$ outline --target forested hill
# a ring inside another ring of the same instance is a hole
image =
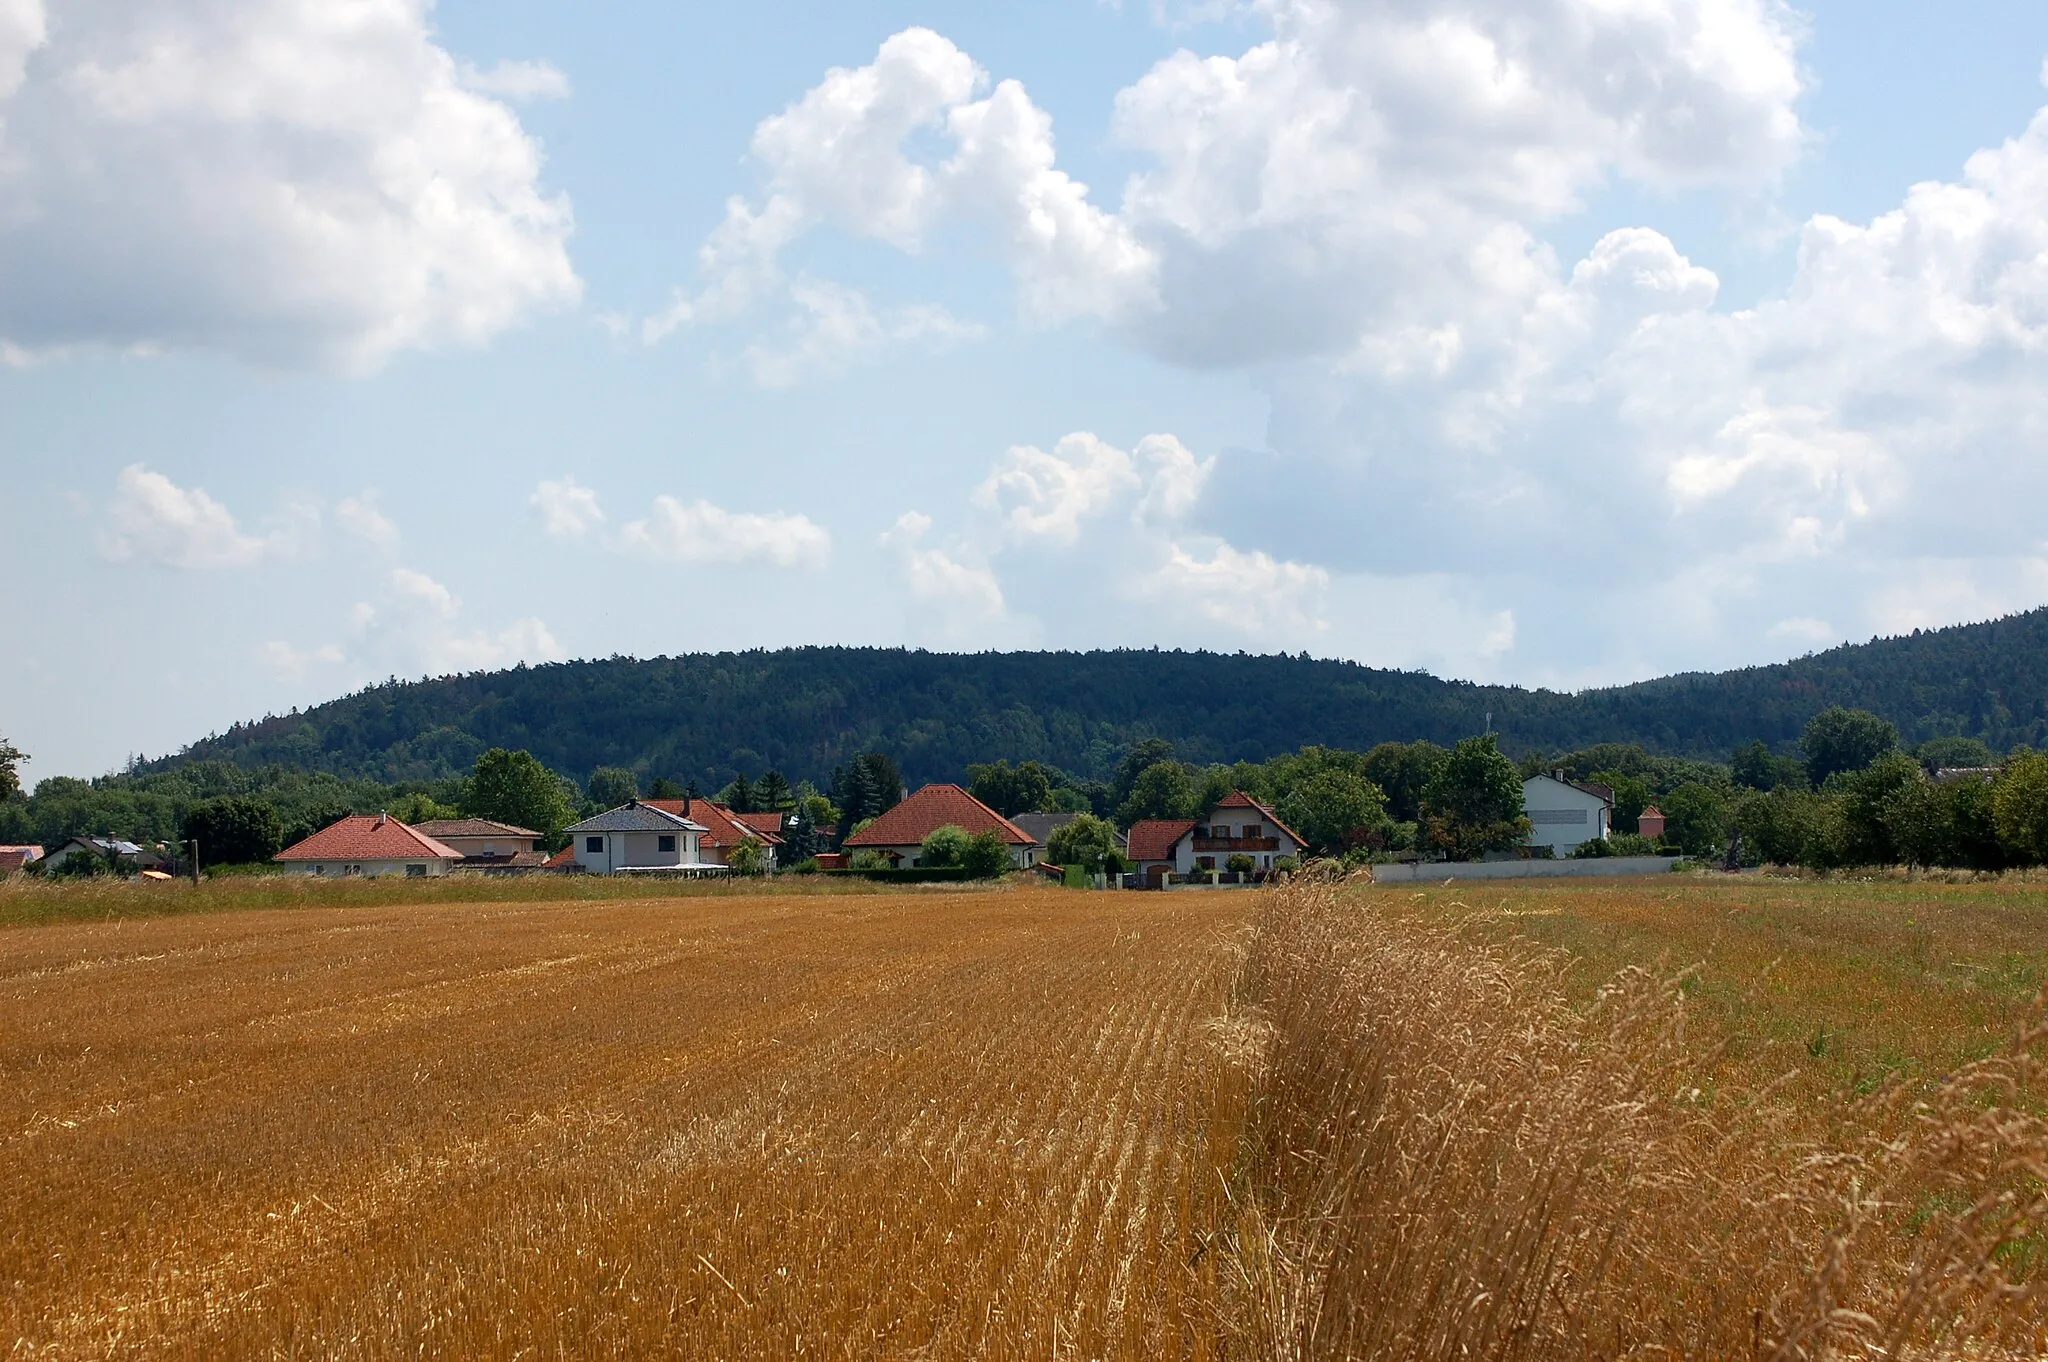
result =
[[[873,749],[895,756],[909,780],[958,779],[968,762],[1036,757],[1083,777],[1107,774],[1122,747],[1140,736],[1166,737],[1188,761],[1262,760],[1312,742],[1361,750],[1387,740],[1454,741],[1491,723],[1510,751],[1571,749],[1603,741],[1631,741],[1668,754],[1726,758],[1734,745],[1757,738],[1788,748],[1809,716],[1832,703],[1868,708],[1894,721],[1907,741],[1956,734],[1980,737],[1998,749],[2048,738],[2048,609],[2004,619],[1844,647],[1776,666],[1671,678],[1575,695],[1446,681],[1429,676],[1298,657],[1145,651],[957,655],[881,649],[820,648],[571,663],[380,686],[305,712],[240,726],[151,767],[222,757],[246,766],[277,764],[390,781],[432,779],[464,772],[487,746],[522,747],[579,779],[603,764],[715,786],[771,767],[822,783],[847,755]]]

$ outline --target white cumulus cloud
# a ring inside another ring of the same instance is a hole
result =
[[[99,542],[103,555],[115,563],[135,561],[188,570],[236,569],[252,567],[268,558],[292,552],[296,546],[289,531],[260,537],[243,531],[230,511],[201,488],[181,488],[164,475],[134,463],[118,473],[112,501],[103,508]]]
[[[368,491],[357,497],[345,499],[335,506],[335,521],[345,533],[378,551],[387,553],[397,550],[401,537],[398,527],[380,509],[380,499],[375,491]]]
[[[539,517],[546,534],[555,539],[580,539],[604,522],[604,517],[595,491],[579,484],[574,477],[565,476],[562,480],[542,480],[529,502]]]
[[[541,188],[541,150],[509,106],[485,91],[550,93],[542,67],[505,67],[487,77],[467,72],[432,37],[428,0],[352,0],[349,4],[267,3],[263,0],[64,0],[46,31],[40,5],[0,0],[0,259],[0,340],[19,355],[83,345],[216,349],[262,365],[370,369],[399,348],[481,344],[535,312],[576,303],[581,286],[566,249],[572,222],[568,201]]]
[[[933,523],[929,516],[913,511],[904,513],[882,538],[883,545],[898,554],[912,598],[973,619],[995,619],[1005,614],[1003,591],[993,572],[984,565],[967,562],[944,549],[926,546],[923,542]]]
[[[762,564],[785,568],[822,568],[830,558],[831,538],[825,529],[801,514],[732,512],[701,499],[686,503],[669,495],[656,496],[648,518],[627,524],[621,535],[625,548],[653,558],[687,562],[735,565]]]

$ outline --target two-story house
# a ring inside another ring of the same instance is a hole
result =
[[[1217,803],[1201,817],[1188,820],[1151,820],[1138,823],[1129,830],[1129,852],[1141,884],[1159,888],[1168,875],[1184,878],[1203,872],[1228,870],[1231,857],[1242,855],[1249,857],[1256,872],[1268,873],[1281,858],[1301,858],[1309,845],[1266,806],[1239,790]]]

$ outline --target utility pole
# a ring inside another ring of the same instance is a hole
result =
[[[199,855],[199,843],[197,839],[189,839],[187,843],[189,850],[189,865],[192,882],[196,888],[201,883],[201,877]]]

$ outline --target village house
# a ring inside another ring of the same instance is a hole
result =
[[[844,846],[848,852],[874,851],[898,867],[915,866],[924,841],[931,833],[948,826],[958,827],[970,837],[993,829],[1010,848],[1013,867],[1026,870],[1036,865],[1043,846],[1011,820],[1000,815],[956,784],[934,784],[925,786],[877,818],[869,826],[846,839]]]
[[[464,859],[461,852],[385,814],[357,815],[349,815],[278,854],[275,860],[295,875],[324,878],[373,878],[377,877],[438,878],[446,875]]]
[[[1266,874],[1283,858],[1299,859],[1308,849],[1307,841],[1285,824],[1271,809],[1238,790],[1217,803],[1200,818],[1181,820],[1147,820],[1132,826],[1128,836],[1129,854],[1141,886],[1162,888],[1168,876],[1187,878],[1206,872],[1228,870],[1232,856],[1249,856],[1255,873]]]
[[[1532,777],[1523,783],[1523,808],[1532,825],[1529,841],[1532,847],[1548,847],[1556,856],[1569,856],[1585,842],[1607,839],[1610,834],[1614,800],[1611,787],[1570,781],[1560,772]]]
[[[642,804],[701,824],[705,830],[699,836],[699,858],[705,862],[731,867],[732,853],[749,838],[759,844],[763,855],[763,869],[771,873],[777,869],[778,853],[783,840],[779,834],[782,816],[778,813],[741,815],[710,800],[686,798],[682,800],[643,800]],[[774,831],[764,830],[762,824],[774,823]]]
[[[567,828],[574,865],[585,873],[608,875],[667,872],[724,873],[725,866],[703,860],[700,840],[709,830],[703,823],[637,799]]]
[[[41,845],[0,845],[0,879],[24,871],[27,866],[41,860],[44,854]]]
[[[90,855],[102,858],[115,857],[138,871],[162,868],[170,862],[167,856],[153,849],[120,838],[76,836],[41,858],[44,870],[55,872],[74,856]]]
[[[463,858],[458,868],[466,870],[521,870],[542,868],[549,858],[541,848],[542,835],[533,830],[484,819],[428,820],[413,826],[415,831],[455,849]]]

